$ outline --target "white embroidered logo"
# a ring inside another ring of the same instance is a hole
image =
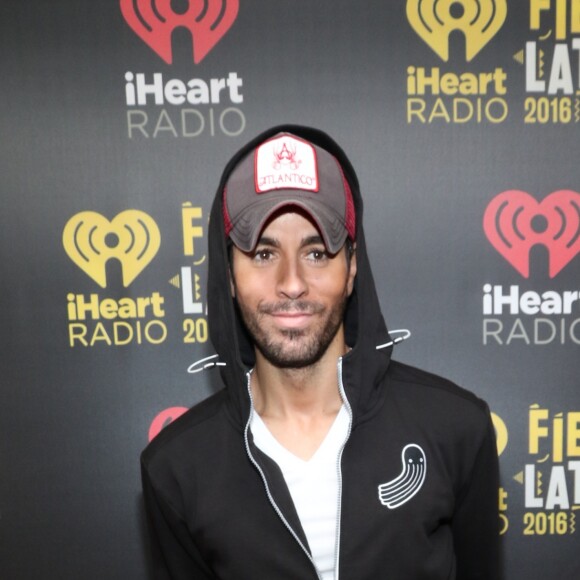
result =
[[[421,447],[415,444],[408,444],[403,449],[401,454],[402,466],[402,472],[394,479],[378,486],[379,499],[382,504],[390,509],[396,508],[402,505],[411,499],[421,489],[426,477],[426,457],[424,452]]]
[[[288,135],[284,135],[266,142],[257,148],[255,156],[255,187],[257,193],[265,193],[281,189],[299,189],[316,192],[318,191],[318,170],[316,154],[315,150],[311,144]]]

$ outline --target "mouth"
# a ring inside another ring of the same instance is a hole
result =
[[[278,326],[288,329],[298,329],[303,328],[309,324],[314,314],[303,312],[298,312],[280,312],[271,315]]]

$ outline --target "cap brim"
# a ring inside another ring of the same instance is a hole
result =
[[[281,209],[294,206],[300,208],[310,215],[320,232],[327,250],[332,254],[338,253],[346,241],[347,233],[344,221],[337,213],[315,199],[316,193],[312,194],[299,190],[279,190],[266,198],[258,201],[247,207],[232,226],[230,236],[235,245],[243,251],[248,252],[254,249],[269,218]]]

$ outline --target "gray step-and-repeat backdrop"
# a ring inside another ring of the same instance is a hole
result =
[[[498,496],[507,580],[580,579],[580,399],[579,395],[580,291],[580,0],[409,0],[360,2],[352,0],[56,0],[8,1],[0,9],[1,174],[0,575],[2,579],[148,579],[138,460],[141,449],[171,420],[219,387],[215,372],[187,373],[189,365],[212,354],[206,317],[207,225],[209,206],[223,165],[242,144],[267,127],[283,122],[313,125],[330,133],[346,150],[358,171],[367,205],[365,224],[385,317],[391,329],[409,328],[413,337],[396,347],[395,357],[450,378],[486,399],[493,409],[503,478]]]

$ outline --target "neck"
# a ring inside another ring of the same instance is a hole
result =
[[[256,410],[264,418],[284,419],[296,414],[309,416],[330,415],[335,416],[342,405],[342,401],[338,386],[338,358],[344,355],[348,349],[344,341],[344,334],[340,331],[319,361],[307,367],[301,368],[281,368],[273,365],[256,349],[256,364],[252,377],[252,393]]]

